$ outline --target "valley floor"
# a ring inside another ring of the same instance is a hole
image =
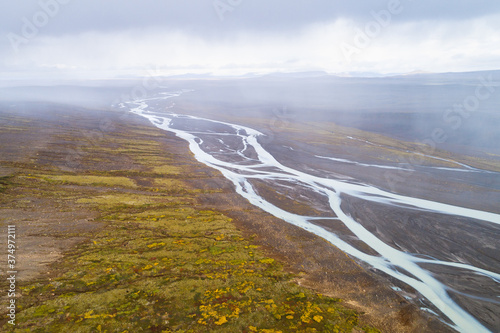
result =
[[[7,225],[16,225],[16,326],[9,324],[6,306],[9,301],[6,293],[0,295],[0,325],[5,332],[208,332],[378,332],[447,332],[451,330],[422,312],[388,287],[385,280],[361,267],[343,253],[322,239],[264,213],[237,195],[229,182],[219,173],[197,162],[189,152],[186,142],[151,126],[146,120],[130,114],[70,108],[58,105],[45,105],[43,114],[38,104],[26,104],[20,110],[2,106],[0,128],[0,248],[5,259],[7,252]],[[3,272],[7,271],[7,259],[0,263]],[[1,278],[2,291],[7,289],[6,278]]]

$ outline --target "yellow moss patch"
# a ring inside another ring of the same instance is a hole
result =
[[[154,181],[154,186],[164,188],[168,190],[169,189],[179,189],[183,188],[183,183],[180,181],[173,179],[159,178],[155,178]]]
[[[221,316],[223,317],[220,317],[218,321],[215,322],[216,325],[221,325],[228,322],[227,321],[227,320],[225,316]]]
[[[179,175],[182,171],[183,170],[179,167],[170,165],[163,165],[161,166],[157,166],[153,168],[153,172],[158,174],[167,175]]]
[[[133,180],[126,177],[117,176],[117,177],[102,176],[80,175],[70,175],[52,176],[48,175],[44,177],[50,180],[66,182],[74,184],[83,185],[97,185],[106,186],[133,187],[137,187],[136,183]]]
[[[165,202],[171,200],[180,199],[165,196],[157,197],[136,195],[132,194],[112,194],[108,195],[97,196],[92,198],[83,198],[76,201],[79,203],[86,203],[97,204],[106,206],[125,205],[130,205],[135,206]]]

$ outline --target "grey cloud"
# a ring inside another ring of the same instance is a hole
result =
[[[500,15],[500,1],[437,0],[370,0],[356,1],[334,0],[131,0],[28,0],[20,1],[0,0],[0,72],[5,71],[55,68],[113,68],[120,65],[126,68],[155,64],[179,68],[203,66],[221,68],[224,62],[247,68],[274,66],[309,68],[321,67],[331,70],[361,70],[363,61],[369,68],[373,62],[379,67],[372,70],[391,71],[391,64],[424,51],[422,66],[411,62],[408,66],[426,67],[435,62],[428,59],[436,57],[446,63],[448,58],[464,53],[464,63],[475,64],[478,60],[489,58],[488,67],[497,67],[497,48],[491,51],[477,49],[489,44],[485,36],[495,30],[497,18],[490,15]],[[390,18],[394,24],[384,29],[367,48],[359,48],[351,67],[345,66],[345,58],[339,55],[341,42],[353,44],[355,27],[363,29],[372,18],[372,13],[387,9],[389,4],[399,2],[402,9],[401,13]],[[13,33],[23,37],[22,30],[27,21],[33,22],[36,15],[42,18],[48,5],[53,12],[48,20],[26,43],[18,43],[19,53],[11,39]],[[223,12],[223,21],[214,4],[218,4],[230,10]],[[481,22],[470,24],[466,22],[479,18]],[[493,33],[490,39],[494,42],[497,34]],[[60,2],[56,11],[52,5]],[[379,53],[377,60],[372,59]]]
[[[226,13],[224,22],[221,22],[214,7],[214,3],[227,3],[231,0],[141,0],[64,0],[69,3],[61,6],[60,13],[44,28],[44,34],[49,35],[69,34],[90,31],[108,31],[152,27],[156,26],[181,30],[202,35],[225,34],[241,30],[293,30],[312,23],[332,20],[339,17],[344,17],[356,20],[365,20],[370,18],[370,12],[385,9],[392,0],[367,0],[363,1],[325,0],[292,1],[288,0],[232,0],[236,4],[233,11]],[[457,0],[425,1],[399,0],[405,11],[397,20],[458,19],[465,19],[500,12],[500,2],[484,0],[480,1]],[[29,19],[41,8],[40,3],[49,3],[57,0],[28,0],[18,1],[0,0],[0,31],[4,33],[19,30],[24,16]]]

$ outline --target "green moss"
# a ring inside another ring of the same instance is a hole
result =
[[[161,178],[155,178],[154,181],[154,186],[161,187],[159,188],[174,189],[181,189],[185,186],[184,185],[181,181],[175,179]]]
[[[11,176],[3,176],[5,177],[0,177],[0,193],[6,192],[5,191],[10,184],[11,182]]]
[[[157,166],[153,168],[153,172],[158,174],[165,175],[177,175],[181,174],[182,170],[180,167],[169,165],[160,165],[162,166]]]
[[[53,176],[47,175],[44,177],[49,180],[65,182],[74,184],[83,185],[93,185],[115,187],[113,186],[128,187],[138,187],[133,180],[125,177],[110,177],[102,176],[80,175],[71,175]]]
[[[116,194],[101,195],[90,198],[82,198],[77,200],[78,203],[85,203],[94,204],[102,206],[106,208],[111,208],[116,205],[129,206],[138,206],[145,205],[162,204],[170,202],[174,202],[177,204],[181,204],[186,203],[186,200],[180,201],[178,197],[160,196],[149,196],[136,194],[122,193],[114,193]]]

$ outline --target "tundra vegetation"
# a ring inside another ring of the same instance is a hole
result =
[[[0,206],[5,213],[0,221],[2,225],[15,221],[21,230],[28,229],[26,219],[11,216],[28,211],[36,212],[35,205],[44,205],[56,218],[60,214],[83,212],[89,217],[85,228],[73,228],[70,220],[58,221],[69,228],[47,229],[39,225],[35,237],[51,237],[52,242],[62,242],[66,239],[78,239],[75,244],[63,250],[56,261],[42,267],[36,276],[20,281],[18,288],[16,326],[9,325],[2,305],[0,324],[3,332],[313,332],[378,332],[378,330],[362,323],[357,312],[343,305],[342,300],[322,295],[297,284],[295,275],[286,271],[278,258],[273,258],[240,231],[229,217],[216,209],[210,209],[199,203],[198,196],[222,192],[221,188],[194,186],[198,179],[203,180],[202,168],[194,162],[179,161],[162,139],[160,131],[145,125],[121,125],[92,141],[61,126],[54,135],[56,144],[42,147],[28,156],[13,157],[25,148],[5,155],[0,165],[9,174],[0,178]],[[10,121],[0,126],[4,136],[29,129],[30,124],[12,115]],[[69,165],[62,163],[69,149],[78,146],[77,163]],[[29,223],[37,225],[37,214]],[[29,236],[29,229],[19,237]],[[34,143],[26,142],[26,147]]]

